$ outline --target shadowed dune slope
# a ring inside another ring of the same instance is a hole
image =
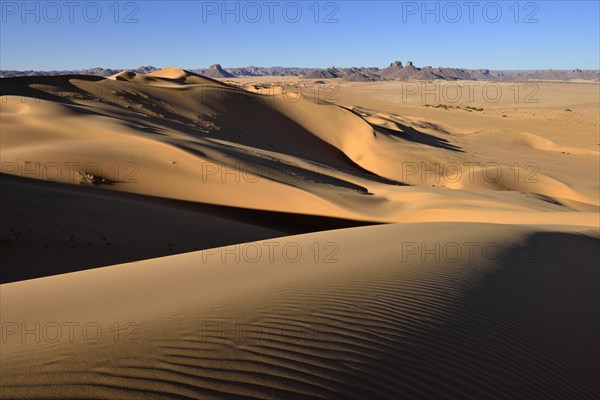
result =
[[[35,180],[0,174],[0,239],[2,243],[0,258],[2,265],[11,266],[0,270],[0,279],[2,283],[57,274],[192,251],[299,233],[365,225],[364,222],[316,216],[271,212],[180,201],[104,190],[96,187],[79,187]]]

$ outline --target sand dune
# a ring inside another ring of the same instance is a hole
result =
[[[314,82],[275,77],[253,83],[243,79],[226,83],[173,67],[144,74],[125,71],[106,78],[80,75],[6,78],[0,80],[2,222],[0,229],[3,268],[0,301],[2,327],[1,398],[303,398],[337,399],[460,398],[597,398],[599,363],[598,277],[600,213],[600,155],[597,137],[598,124],[589,109],[598,109],[598,85],[541,88],[542,103],[514,110],[506,100],[475,111],[463,108],[428,107],[399,100],[398,82],[342,83],[336,104],[317,97]],[[553,118],[567,104],[572,114]]]
[[[387,114],[383,125],[334,104],[318,104],[303,97],[292,102],[285,95],[271,96],[255,94],[174,68],[168,68],[145,76],[122,74],[123,82],[110,79],[47,77],[5,79],[8,93],[25,91],[24,86],[38,88],[24,110],[19,96],[5,96],[3,105],[3,161],[15,163],[15,171],[5,168],[4,172],[26,175],[24,163],[40,162],[41,168],[58,159],[80,164],[97,163],[107,179],[113,181],[112,189],[191,201],[282,211],[391,222],[404,220],[404,213],[377,212],[378,204],[386,203],[377,197],[378,190],[402,192],[404,183],[425,188],[440,186],[464,189],[463,194],[475,200],[481,199],[481,190],[493,190],[500,210],[506,203],[506,191],[525,191],[555,198],[558,204],[563,199],[599,206],[598,186],[593,178],[580,185],[574,170],[595,162],[598,152],[573,152],[564,163],[556,163],[556,151],[546,152],[549,140],[526,132],[508,133],[502,137],[478,134],[466,136],[443,129],[436,125],[411,122]],[[449,178],[444,170],[451,162],[460,168],[461,179]],[[546,205],[532,197],[525,208],[529,210],[545,209]],[[55,180],[73,183],[79,178],[74,174],[63,174]],[[85,141],[81,136],[84,122],[94,123],[86,131]],[[497,147],[511,145],[509,154],[499,152]],[[114,171],[115,163],[128,171]],[[487,177],[480,169],[492,167]],[[342,200],[338,194],[340,189],[347,192]],[[506,182],[509,178],[517,184],[512,187]],[[376,195],[365,201],[366,192]],[[353,204],[346,203],[368,203],[369,207]]]
[[[61,397],[110,398],[443,398],[594,398],[598,391],[598,268],[598,239],[580,233],[581,228],[562,226],[538,227],[480,224],[419,223],[357,228],[303,235],[246,245],[265,250],[268,242],[275,243],[273,257],[248,255],[236,262],[234,255],[212,250],[2,285],[2,321],[19,321],[34,332],[38,322],[41,340],[37,344],[33,333],[22,339],[19,324],[3,343],[2,364],[3,398]],[[425,254],[422,249],[448,243],[477,243],[472,254],[453,251],[441,259]],[[334,243],[337,251],[327,252],[315,260],[309,249],[314,244]],[[289,243],[305,251],[294,263],[280,250]],[[47,326],[62,326],[62,339],[48,343],[56,334]],[[63,324],[79,320],[69,340]],[[559,246],[568,245],[572,252],[567,261]],[[481,250],[492,245],[502,250],[492,255]],[[115,341],[114,323],[122,327]]]

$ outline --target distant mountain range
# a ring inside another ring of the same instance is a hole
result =
[[[389,80],[495,80],[500,81],[535,80],[600,80],[599,70],[500,70],[452,68],[427,66],[423,67],[416,67],[410,60],[404,65],[399,61],[394,61],[387,67],[382,69],[375,67],[327,68],[265,67],[222,68],[220,64],[215,64],[208,68],[189,71],[212,78],[225,78],[263,76],[296,76],[311,79],[337,79],[362,82]],[[101,68],[92,68],[80,70],[40,71],[0,70],[0,77],[59,75],[81,74],[86,75],[110,76],[118,73],[122,70]],[[160,69],[152,66],[143,66],[129,71],[145,74]]]

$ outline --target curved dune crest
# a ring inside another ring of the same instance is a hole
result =
[[[151,72],[145,75],[167,78],[172,79],[183,79],[191,75],[191,73],[176,67],[171,66],[155,71]]]
[[[118,79],[125,80],[131,80],[137,77],[137,74],[133,72],[125,70],[111,76],[107,77],[107,79],[116,80],[120,80]]]

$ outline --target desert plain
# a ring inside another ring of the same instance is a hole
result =
[[[107,78],[81,75],[2,78],[0,156],[2,162],[0,224],[2,259],[0,301],[2,336],[0,357],[1,399],[89,398],[257,399],[542,398],[597,399],[600,393],[599,374],[600,84],[586,81],[557,82],[409,81],[354,82],[283,77],[211,79],[174,67],[145,74],[123,72]]]

